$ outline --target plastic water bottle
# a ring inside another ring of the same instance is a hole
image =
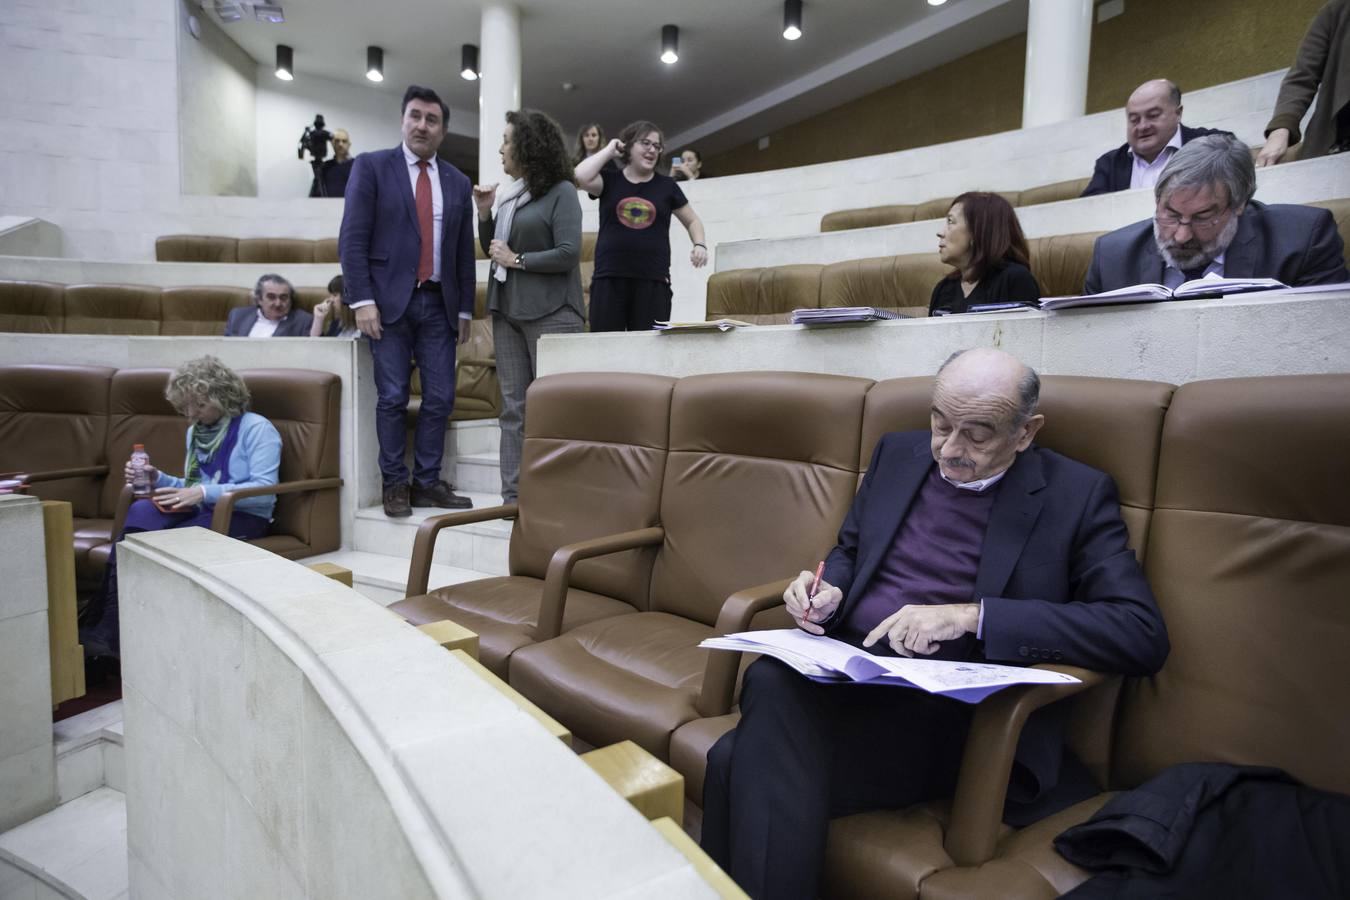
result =
[[[149,473],[150,459],[142,444],[134,444],[130,460],[133,472],[131,485],[134,497],[142,498],[151,496],[153,487]]]

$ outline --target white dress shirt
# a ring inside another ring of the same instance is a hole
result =
[[[255,320],[247,336],[250,337],[270,337],[274,336],[276,330],[279,325],[281,320],[271,320],[264,315],[261,309],[257,309]]]
[[[1176,289],[1188,279],[1183,271],[1165,263],[1163,278],[1163,284],[1170,289]],[[1221,253],[1207,265],[1201,277],[1205,277],[1213,274],[1219,277],[1224,277],[1224,254]]]
[[[1129,153],[1133,162],[1131,174],[1130,189],[1153,188],[1170,158],[1182,145],[1181,126],[1179,122],[1177,127],[1168,143],[1162,148],[1152,162],[1146,162],[1130,149]]]

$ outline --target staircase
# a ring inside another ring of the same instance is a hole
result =
[[[352,527],[352,548],[305,559],[306,563],[331,562],[353,571],[353,588],[385,606],[403,598],[417,529],[426,518],[442,514],[445,510],[414,507],[413,516],[396,520],[385,516],[380,505],[359,509]],[[495,520],[443,530],[437,538],[429,584],[431,588],[508,573],[508,548],[512,522]],[[453,422],[447,433],[446,453],[450,463],[444,468],[457,493],[470,497],[475,509],[500,505],[499,430],[495,419]]]

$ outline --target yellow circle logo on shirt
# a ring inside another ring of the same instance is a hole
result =
[[[654,223],[656,216],[655,206],[649,201],[641,197],[631,197],[620,201],[617,206],[617,216],[619,221],[627,227],[637,230],[642,230],[648,228]]]

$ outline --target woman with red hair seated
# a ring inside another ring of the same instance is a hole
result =
[[[1039,285],[1029,269],[1028,247],[1013,207],[1000,195],[984,192],[968,192],[956,198],[949,207],[944,226],[938,233],[940,261],[954,267],[952,272],[935,286],[929,305],[929,316],[966,312],[978,304],[1010,302],[1035,303],[1040,297]]]

